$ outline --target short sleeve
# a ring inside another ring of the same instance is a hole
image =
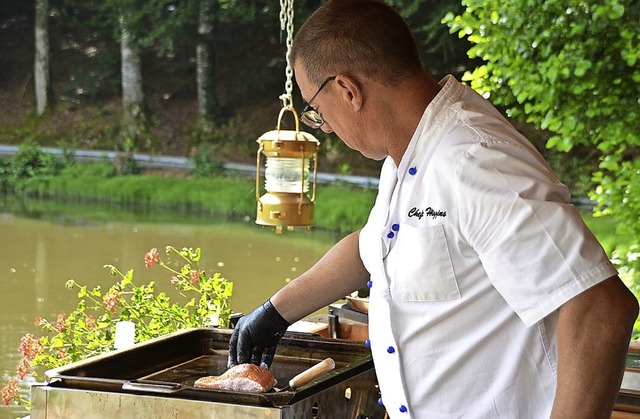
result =
[[[496,141],[473,145],[457,166],[454,182],[461,218],[461,231],[478,255],[492,283],[525,324],[532,325],[555,310],[572,297],[617,273],[601,246],[586,226],[576,208],[569,203],[570,195],[566,186],[559,182],[551,170],[537,153],[519,144]]]

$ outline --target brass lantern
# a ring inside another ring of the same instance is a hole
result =
[[[295,109],[291,106],[285,106],[280,111],[276,130],[266,132],[257,140],[259,147],[257,154],[256,173],[256,188],[257,210],[256,223],[260,225],[274,226],[277,233],[281,233],[283,228],[293,229],[297,227],[304,227],[308,230],[313,224],[313,214],[316,191],[318,152],[319,142],[313,135],[299,130],[299,121]],[[296,127],[295,131],[280,129],[282,117],[286,111],[293,113],[295,120]],[[264,173],[266,193],[261,196],[261,155],[265,155],[265,168]]]

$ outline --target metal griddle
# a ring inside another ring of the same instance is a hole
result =
[[[283,387],[296,375],[330,356],[336,363],[335,369],[294,390],[253,393],[220,390],[193,387],[194,380],[204,376],[220,375],[227,369],[228,345],[231,330],[202,328],[179,332],[138,344],[126,349],[108,353],[45,372],[46,385],[32,389],[32,418],[64,417],[71,409],[95,417],[115,417],[123,413],[124,406],[144,406],[144,410],[136,413],[138,418],[153,415],[181,417],[182,405],[188,401],[191,413],[200,409],[208,413],[202,417],[225,418],[232,412],[237,417],[293,418],[316,417],[364,418],[384,417],[384,411],[376,402],[379,396],[369,348],[357,342],[324,338],[312,335],[287,333],[280,343],[271,369],[278,382],[277,387]],[[94,416],[97,406],[106,408],[105,414]]]

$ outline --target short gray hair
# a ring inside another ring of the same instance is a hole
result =
[[[329,0],[314,12],[302,26],[294,37],[291,54],[291,58],[294,65],[302,64],[310,81],[318,85],[327,77],[339,74],[345,74],[355,77],[359,75],[369,77],[387,85],[393,85],[402,78],[415,73],[422,67],[416,42],[407,24],[396,10],[380,1],[372,0]]]

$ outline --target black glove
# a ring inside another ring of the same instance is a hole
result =
[[[284,334],[290,325],[277,311],[268,299],[267,301],[246,316],[240,318],[229,341],[229,351],[228,366],[229,368],[235,365],[249,362],[256,365],[266,364],[267,369],[271,364],[275,354],[277,344]]]

